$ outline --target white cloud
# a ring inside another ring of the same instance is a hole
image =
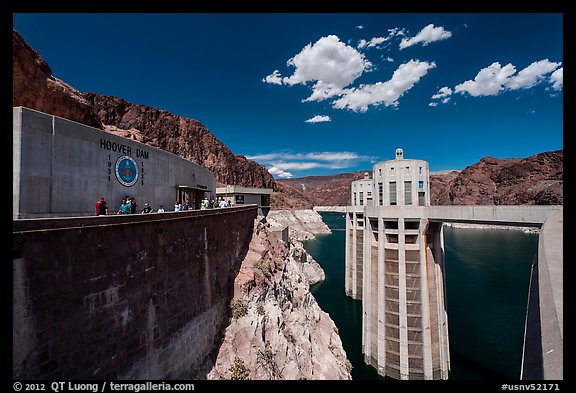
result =
[[[423,76],[427,74],[428,70],[435,67],[435,63],[431,63],[415,60],[410,60],[409,62],[402,64],[398,67],[389,81],[366,85],[362,85],[357,88],[345,89],[341,98],[338,99],[333,102],[333,107],[339,109],[349,109],[353,111],[365,112],[370,105],[374,105],[397,106],[399,97],[412,88]]]
[[[364,29],[364,26],[363,25],[359,25],[354,28],[358,29]]]
[[[385,58],[383,57],[382,56],[383,60],[384,60],[388,62],[393,62],[394,60],[394,59],[388,56],[388,57]]]
[[[282,84],[282,79],[279,71],[277,70],[276,70],[271,74],[262,79],[263,82],[268,83],[280,85]]]
[[[509,89],[514,90],[524,88],[524,89],[533,87],[541,81],[545,79],[545,75],[549,74],[558,68],[562,64],[558,62],[550,62],[547,58],[539,61],[534,62],[522,70],[516,75],[510,78],[506,85]]]
[[[550,76],[550,82],[552,83],[552,87],[556,90],[561,90],[563,87],[563,67],[562,67],[553,72]]]
[[[432,96],[432,99],[437,99],[450,96],[452,93],[452,89],[449,87],[441,87],[443,88],[439,89],[438,93]]]
[[[369,69],[372,65],[362,54],[352,47],[343,43],[335,34],[321,38],[313,44],[308,44],[296,55],[287,61],[287,65],[295,67],[293,75],[283,78],[282,82],[288,85],[313,83],[313,94],[304,101],[318,101],[326,99],[340,93],[341,89],[351,84],[365,71]]]
[[[282,152],[262,154],[246,157],[251,160],[266,162],[278,161],[297,160],[335,161],[342,160],[366,160],[371,157],[363,156],[353,152],[345,152],[322,152],[300,153],[292,153]]]
[[[293,174],[289,172],[283,170],[273,166],[274,167],[269,168],[268,170],[270,174],[275,175],[280,178],[292,178],[293,176]]]
[[[314,117],[307,120],[304,122],[311,123],[325,122],[329,122],[332,120],[329,116],[325,115],[315,115]]]
[[[539,61],[534,62],[516,74],[516,67],[510,63],[503,67],[498,62],[494,62],[489,66],[480,70],[474,80],[469,80],[455,86],[454,91],[462,94],[467,93],[473,96],[491,96],[496,95],[504,91],[531,88],[546,79],[546,75],[557,69],[561,64],[544,59]],[[561,72],[555,76],[561,79]],[[551,74],[550,81],[553,78]]]
[[[390,36],[386,37],[374,37],[368,41],[364,39],[359,40],[358,46],[356,46],[360,49],[362,49],[365,47],[372,48],[370,47],[375,47],[379,48],[378,44],[379,45],[388,40],[392,37]]]
[[[368,47],[368,48],[375,47],[382,50],[381,44],[389,40],[398,35],[405,35],[403,31],[397,28],[392,29],[388,29],[388,36],[384,37],[373,37],[368,41],[364,39],[360,39],[357,46],[358,49],[362,49]]]
[[[446,86],[439,89],[438,93],[434,94],[431,98],[432,100],[441,99],[442,104],[443,103],[448,103],[450,100],[451,96],[453,92],[451,88]],[[429,102],[429,106],[437,106],[439,102],[431,102],[430,104]]]
[[[416,44],[422,42],[424,47],[429,44],[429,43],[449,38],[453,35],[450,31],[446,31],[443,27],[436,27],[432,24],[429,24],[422,29],[415,37],[402,39],[399,46],[400,50],[404,49],[408,47]]]
[[[494,62],[489,66],[480,70],[473,81],[469,80],[455,86],[454,91],[462,94],[467,93],[473,96],[487,96],[499,94],[504,88],[509,79],[516,71],[515,67],[510,63],[503,67],[498,62]]]
[[[402,36],[406,36],[405,31],[405,29],[395,28],[391,29],[388,29],[389,35],[390,37],[395,36],[401,35]]]
[[[344,152],[322,152],[296,153],[282,152],[261,154],[247,157],[248,159],[253,160],[270,167],[269,172],[279,177],[293,177],[292,171],[297,171],[320,168],[339,169],[354,167],[360,162],[365,162],[374,161],[377,157],[364,156],[353,152],[342,151]]]

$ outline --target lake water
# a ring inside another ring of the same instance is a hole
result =
[[[537,251],[538,235],[506,230],[466,229],[444,227],[445,246],[446,296],[448,312],[451,365],[450,380],[480,380],[519,379],[521,363],[525,316],[531,266]],[[334,233],[320,236],[315,240],[303,242],[306,249],[325,270],[326,280],[311,287],[311,291],[322,309],[329,314],[337,326],[347,355],[353,366],[352,378],[356,380],[368,380],[381,379],[374,368],[364,364],[361,349],[361,334],[362,303],[345,296],[344,279],[345,222],[343,213],[321,212],[322,218]]]

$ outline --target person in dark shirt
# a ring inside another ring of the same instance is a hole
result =
[[[141,213],[144,214],[153,212],[152,211],[152,209],[148,203],[145,203],[145,206]]]
[[[102,197],[98,209],[99,209],[98,214],[99,215],[108,215],[108,208],[105,200],[104,199]]]
[[[136,214],[137,210],[137,205],[134,197],[133,196],[130,200],[130,213],[132,214]]]

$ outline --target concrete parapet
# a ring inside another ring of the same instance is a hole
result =
[[[526,380],[563,380],[563,214],[558,214],[549,218],[544,224],[541,229],[538,248],[538,259],[533,266],[528,304],[525,332],[521,379]]]
[[[251,239],[257,211],[257,205],[236,208],[167,213],[51,219],[13,220],[13,378],[45,380],[82,379],[203,379],[210,367],[210,355],[228,321],[234,280]]]

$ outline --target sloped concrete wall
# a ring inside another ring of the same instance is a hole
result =
[[[253,205],[237,208],[139,215],[49,219],[13,220],[13,379],[169,379],[202,378],[210,368],[210,356],[229,317],[229,304],[233,291],[233,282],[251,238],[257,207]]]

